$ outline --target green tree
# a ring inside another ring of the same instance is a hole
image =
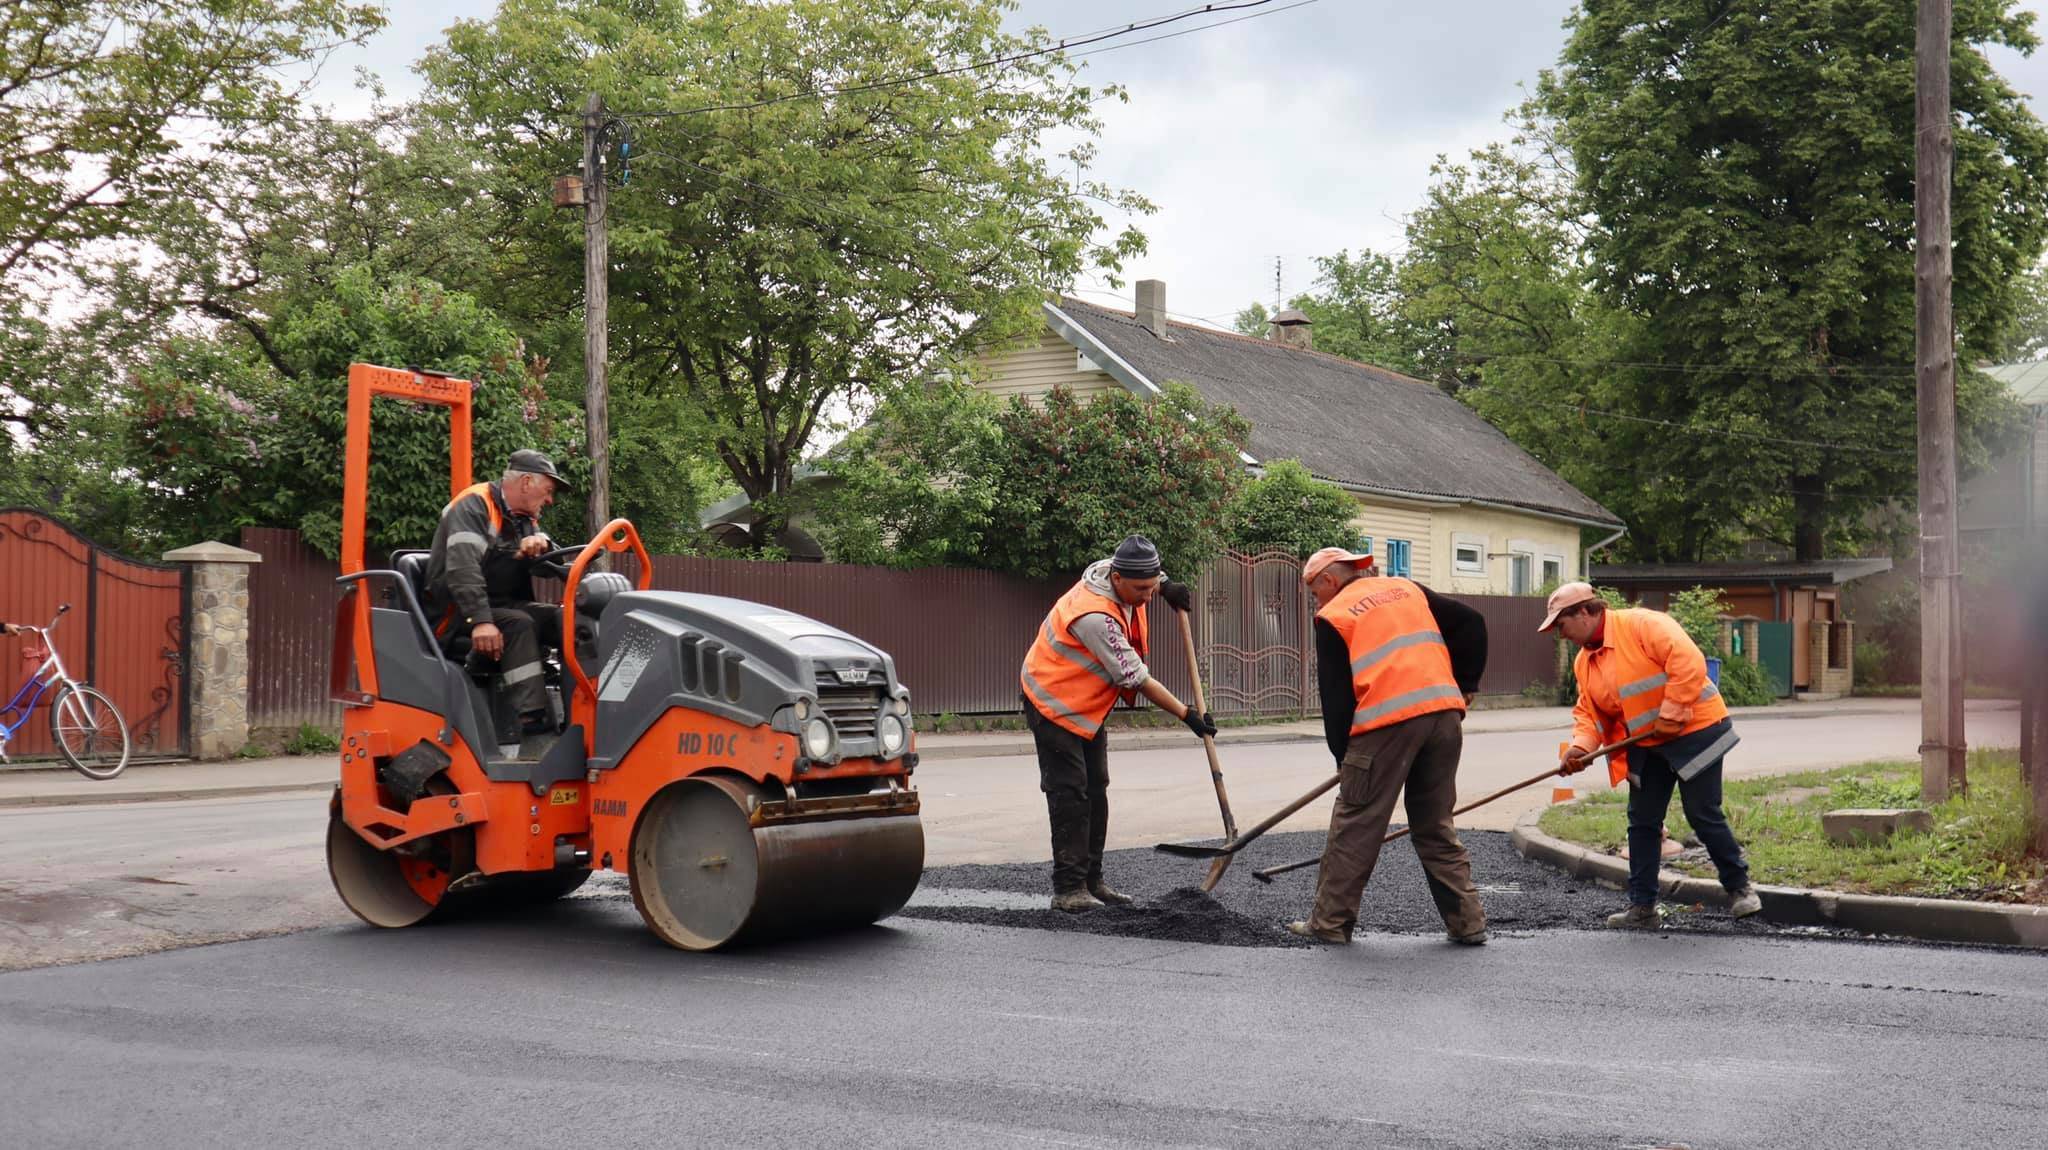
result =
[[[852,434],[824,458],[821,465],[832,480],[814,504],[813,528],[832,561],[901,567],[980,566],[992,512],[1001,497],[999,466],[1004,450],[1001,403],[964,382],[947,380],[900,392],[881,407],[867,425]]]
[[[1233,410],[1209,406],[1185,384],[1170,383],[1161,397],[1147,401],[1119,389],[1082,405],[1066,388],[1054,389],[1039,408],[1015,398],[998,419],[1003,444],[990,476],[999,495],[982,542],[983,565],[1028,578],[1071,577],[1112,550],[1121,537],[1134,532],[1146,534],[1160,547],[1169,574],[1187,579],[1224,549],[1230,508],[1246,479],[1240,455],[1250,428]]]
[[[381,5],[333,0],[226,0],[173,4],[150,0],[99,0],[83,3],[32,1],[7,4],[0,22],[0,244],[0,281],[18,284],[23,273],[40,268],[61,268],[89,254],[94,242],[131,238],[138,222],[204,184],[208,150],[189,143],[193,120],[238,125],[269,122],[296,111],[296,95],[280,78],[279,69],[313,60],[340,43],[360,40],[383,25]]]
[[[1405,330],[1394,262],[1384,255],[1362,250],[1356,257],[1346,250],[1315,259],[1318,275],[1311,291],[1295,296],[1287,305],[1303,312],[1312,324],[1316,350],[1400,372],[1415,372],[1410,338]],[[1269,315],[1262,304],[1255,302],[1235,316],[1234,326],[1240,333],[1267,338]]]
[[[1914,8],[1887,0],[1790,0],[1765,6],[1690,0],[1609,0],[1579,7],[1558,69],[1542,79],[1537,97],[1574,161],[1577,209],[1592,222],[1585,246],[1601,297],[1630,320],[1612,358],[1636,365],[1609,406],[1626,418],[1661,420],[1654,450],[1627,453],[1721,489],[1771,518],[1802,559],[1815,559],[1874,502],[1909,495],[1915,479],[1913,345]],[[2029,51],[2037,44],[2029,16],[2005,0],[1964,0],[1956,5],[1951,73],[1956,113],[1953,224],[1956,334],[1963,361],[1994,354],[2008,342],[2024,294],[2018,288],[2048,239],[2048,132],[1983,54],[1989,44]],[[1981,458],[1984,438],[2002,431],[2007,413],[1982,377],[1966,372],[1957,392],[1963,454]],[[1696,558],[1712,544],[1698,532],[1653,532],[1635,541],[1660,558]]]
[[[712,451],[772,524],[817,430],[836,413],[862,416],[899,385],[1030,328],[1041,296],[1089,267],[1113,271],[1144,242],[1129,229],[1098,245],[1096,196],[1133,211],[1149,205],[1114,188],[1069,186],[1070,165],[1090,159],[1098,91],[1073,83],[1074,67],[1056,53],[983,68],[973,62],[1050,46],[1043,32],[1005,33],[1001,0],[507,0],[489,22],[459,22],[425,61],[427,111],[482,147],[477,190],[498,216],[500,289],[486,297],[508,316],[538,318],[572,312],[580,282],[581,228],[548,204],[550,178],[574,170],[580,153],[579,112],[589,91],[601,93],[619,120],[610,146],[611,340],[616,385],[702,414]],[[1058,158],[1041,148],[1054,138],[1082,140]]]
[[[1322,547],[1339,546],[1355,549],[1361,541],[1361,534],[1351,522],[1358,513],[1358,502],[1336,485],[1315,478],[1305,466],[1294,460],[1277,460],[1266,467],[1264,474],[1245,485],[1233,504],[1230,515],[1229,547],[1240,552],[1283,551],[1301,560]]]

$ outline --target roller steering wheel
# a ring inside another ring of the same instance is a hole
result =
[[[568,563],[584,550],[585,545],[580,544],[572,546],[558,547],[539,555],[533,561],[546,575],[566,582],[569,572]]]

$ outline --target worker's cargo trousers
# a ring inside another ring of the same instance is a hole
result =
[[[1676,764],[1700,744],[1709,743],[1733,724],[1725,718],[1716,726],[1667,744],[1629,749],[1628,838],[1630,856],[1629,899],[1633,905],[1650,906],[1658,901],[1662,830],[1674,788],[1678,791],[1685,817],[1714,864],[1722,887],[1732,894],[1750,886],[1746,859],[1723,813],[1723,759],[1716,759],[1685,781],[1678,777]]]
[[[500,678],[511,702],[521,715],[547,714],[548,710],[542,663],[544,647],[559,645],[562,626],[560,607],[554,605],[525,602],[505,605],[493,604],[490,609],[493,623],[499,628],[504,640],[503,652],[498,661]]]
[[[1022,705],[1027,725],[1033,736],[1050,821],[1054,892],[1063,894],[1083,890],[1101,881],[1108,813],[1107,728],[1086,740],[1045,718],[1027,698]]]
[[[1471,877],[1469,857],[1456,832],[1452,814],[1456,801],[1456,774],[1462,747],[1462,712],[1447,709],[1352,736],[1339,768],[1340,780],[1321,867],[1311,927],[1348,934],[1356,922],[1360,899],[1380,855],[1397,797],[1404,791],[1411,840],[1425,873],[1432,898],[1451,935],[1467,936],[1486,928],[1485,915]]]

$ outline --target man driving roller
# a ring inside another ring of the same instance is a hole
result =
[[[544,454],[531,449],[514,451],[500,481],[475,484],[459,493],[443,510],[432,545],[427,578],[438,600],[453,607],[453,625],[469,632],[473,654],[497,661],[502,681],[529,734],[547,728],[548,712],[541,665],[543,644],[554,647],[560,643],[561,617],[558,606],[534,602],[531,582],[535,563],[555,545],[538,527],[538,518],[568,483]]]

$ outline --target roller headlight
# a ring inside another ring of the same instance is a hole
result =
[[[810,718],[803,726],[803,737],[806,754],[813,759],[824,759],[832,753],[834,742],[834,733],[830,723],[823,716]]]
[[[877,735],[883,758],[895,758],[902,750],[905,743],[905,731],[902,721],[896,715],[891,714],[882,716],[877,725]]]

